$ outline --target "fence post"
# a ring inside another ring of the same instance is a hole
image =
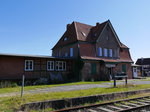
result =
[[[22,78],[22,82],[21,93],[21,99],[23,97],[24,93],[24,84],[25,76],[23,74]]]
[[[114,88],[116,88],[116,77],[114,75]]]
[[[125,83],[127,86],[127,77],[125,77]]]

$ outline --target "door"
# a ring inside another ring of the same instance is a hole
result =
[[[96,63],[91,63],[91,73],[92,75],[96,75]]]
[[[133,67],[133,76],[134,78],[138,77],[137,68],[138,67]]]

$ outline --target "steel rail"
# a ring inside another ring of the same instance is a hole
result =
[[[147,98],[149,99],[149,105],[148,103],[145,105],[141,105],[136,107],[128,108],[120,110],[112,111],[113,112],[127,112],[132,111],[138,109],[144,108],[148,106],[150,106],[150,96],[146,96],[144,97],[140,97],[127,99],[119,100],[110,102],[97,104],[93,104],[85,106],[70,107],[68,108],[58,110],[52,111],[50,112],[71,112],[71,111],[75,112],[79,110],[87,109],[96,108],[98,107],[111,105],[116,103],[125,102],[132,101],[133,100],[137,101],[136,100]],[[91,112],[99,112],[94,110],[92,111],[91,109]],[[132,104],[135,105],[137,104]]]

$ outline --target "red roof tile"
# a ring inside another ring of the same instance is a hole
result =
[[[134,62],[132,60],[128,60],[120,59],[109,59],[105,58],[93,57],[85,56],[81,56],[81,59],[90,60],[96,60],[103,61],[107,63],[114,63],[127,62]]]

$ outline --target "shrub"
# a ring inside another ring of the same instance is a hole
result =
[[[9,81],[1,81],[0,84],[0,88],[5,88],[14,87],[18,86],[17,83]]]

